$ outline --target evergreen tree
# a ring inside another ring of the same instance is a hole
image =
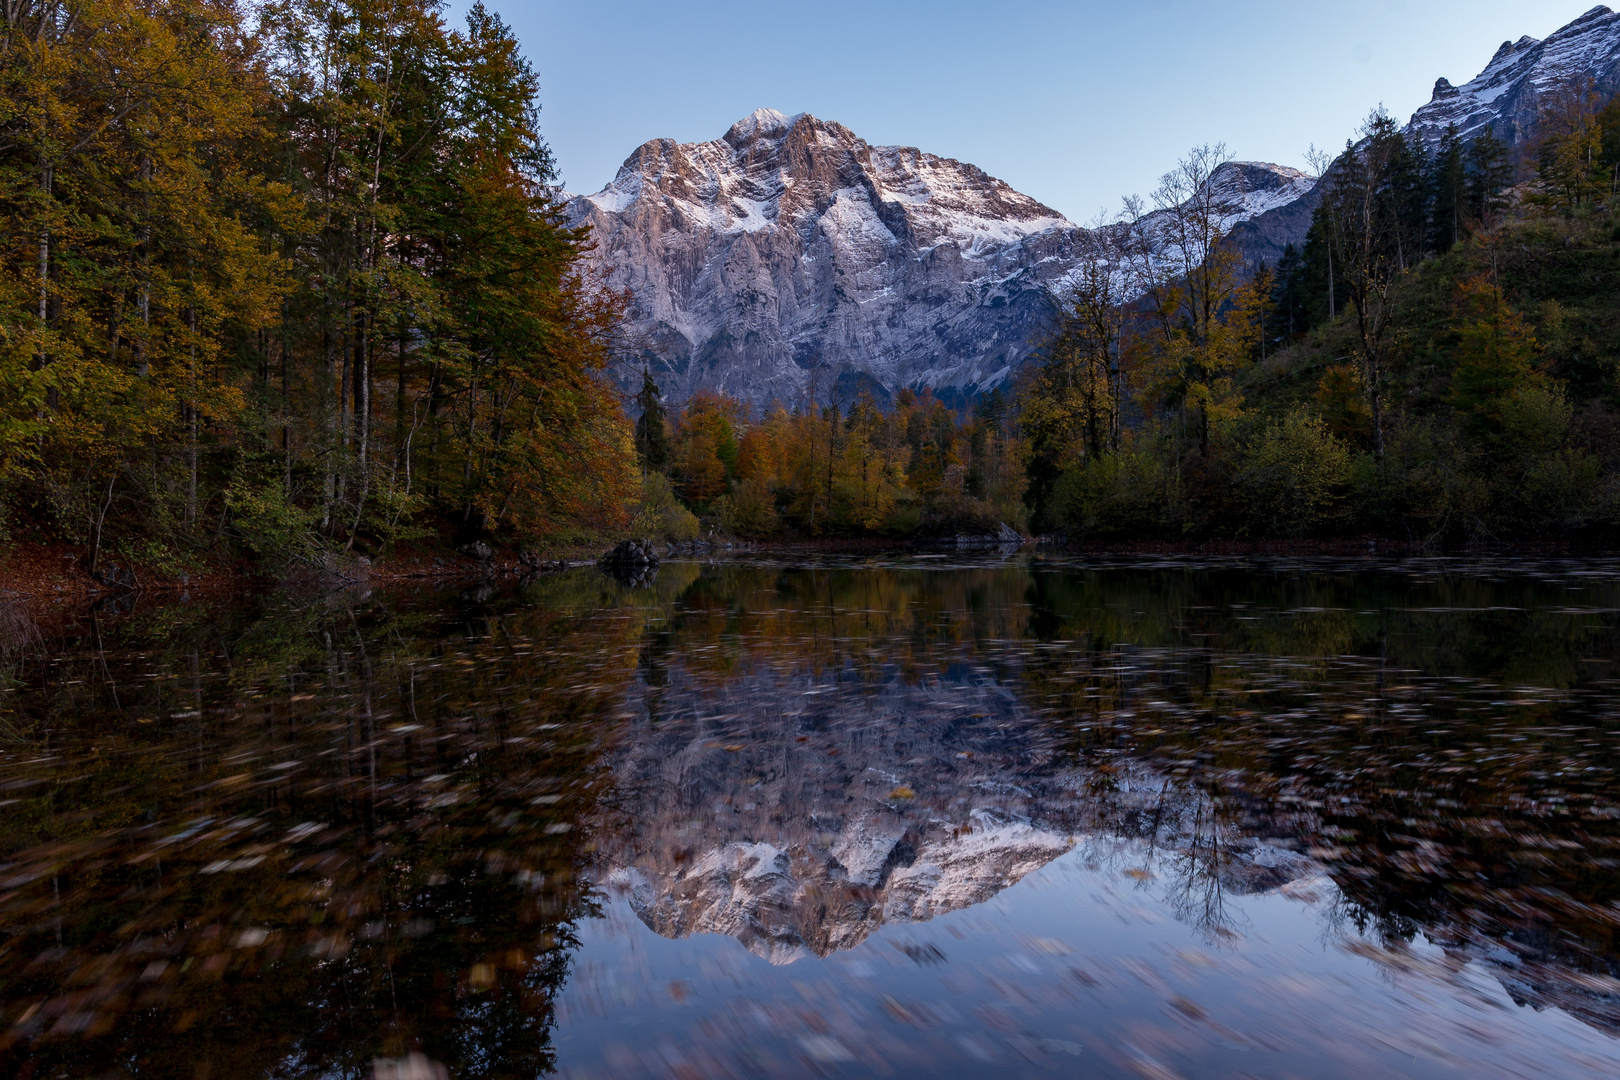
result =
[[[633,477],[630,427],[604,370],[618,301],[575,273],[585,239],[561,223],[549,153],[538,129],[537,80],[506,25],[474,3],[461,31],[447,26],[439,0],[292,0],[245,6],[218,0],[102,0],[72,9],[58,2],[12,4],[0,19],[0,240],[0,497],[58,536],[89,538],[93,563],[104,526],[122,543],[182,555],[233,537],[260,554],[309,559],[325,547],[380,546],[429,513],[536,537],[558,527],[614,527]]]
[[[1492,225],[1505,205],[1504,194],[1512,186],[1514,171],[1508,147],[1488,129],[1469,143],[1467,151],[1467,184],[1470,210],[1473,218],[1486,227]]]
[[[1436,253],[1444,253],[1450,250],[1462,236],[1464,219],[1468,216],[1467,172],[1464,146],[1456,128],[1453,124],[1443,136],[1431,166],[1430,185],[1432,212],[1429,247]]]
[[[1428,252],[1430,206],[1427,180],[1430,166],[1426,149],[1421,142],[1402,133],[1393,118],[1383,115],[1373,125],[1372,138],[1376,141],[1387,141],[1387,150],[1373,152],[1384,161],[1381,179],[1382,195],[1386,205],[1384,213],[1396,264],[1403,269],[1416,265]]]
[[[1275,342],[1287,341],[1305,333],[1310,325],[1310,314],[1306,298],[1305,260],[1294,244],[1288,244],[1276,267],[1270,315],[1265,331],[1269,339]]]
[[[650,376],[650,371],[644,367],[643,387],[637,397],[641,412],[635,427],[635,442],[638,459],[644,473],[662,473],[667,471],[670,458],[667,419],[661,399],[660,389]]]
[[[1620,95],[1610,100],[1597,117],[1601,135],[1602,162],[1608,192],[1611,196],[1620,191]]]
[[[1313,213],[1312,223],[1308,230],[1301,256],[1302,263],[1300,279],[1306,321],[1302,331],[1336,318],[1343,308],[1342,268],[1336,266],[1325,203],[1319,205]]]

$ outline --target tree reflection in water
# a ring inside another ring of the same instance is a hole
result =
[[[160,608],[111,627],[81,619],[82,637],[14,661],[6,710],[4,868],[0,870],[0,992],[6,1026],[0,1068],[7,1075],[370,1076],[373,1060],[421,1052],[461,1076],[534,1076],[550,1066],[550,1000],[566,974],[576,921],[593,910],[576,876],[591,844],[585,827],[599,784],[593,761],[612,696],[582,690],[634,668],[631,622],[596,623],[590,653],[547,655],[550,638],[579,632],[567,619],[521,606],[413,609],[397,600],[343,599],[281,610]]]
[[[1555,1005],[1604,1030],[1620,1030],[1615,660],[1620,657],[1620,589],[1610,568],[1544,567],[1506,582],[1429,565],[1350,574],[1297,563],[1233,567],[901,564],[666,563],[655,578],[620,584],[593,571],[483,593],[261,600],[83,614],[62,638],[43,639],[11,615],[0,703],[0,1072],[25,1076],[370,1076],[374,1061],[422,1053],[458,1077],[533,1076],[550,1069],[552,1012],[597,881],[623,890],[659,933],[729,932],[777,963],[854,946],[884,921],[922,920],[982,900],[1075,845],[1088,863],[1119,868],[1216,944],[1247,932],[1230,898],[1331,876],[1329,918],[1372,933],[1379,963],[1401,965],[1404,945],[1421,934],[1492,968],[1520,1001]]]

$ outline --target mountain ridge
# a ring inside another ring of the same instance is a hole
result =
[[[873,146],[837,122],[761,108],[733,125],[720,139],[684,145],[664,138],[641,145],[602,191],[567,201],[569,223],[591,228],[610,284],[630,291],[636,356],[678,400],[699,389],[718,389],[761,405],[772,400],[798,403],[812,387],[812,372],[828,374],[814,389],[847,396],[860,386],[884,398],[904,387],[929,387],[946,399],[970,397],[999,385],[1023,362],[1051,314],[1050,292],[1074,266],[1087,230],[976,166],[904,146]],[[1263,163],[1228,162],[1212,178],[1239,220],[1295,200],[1311,183],[1300,171]]]
[[[564,210],[568,223],[591,230],[609,284],[630,293],[627,385],[644,365],[677,403],[700,389],[722,391],[756,405],[845,402],[864,389],[885,400],[903,388],[927,389],[958,405],[1007,382],[1028,359],[1053,318],[1053,294],[1082,258],[1089,231],[974,165],[909,147],[871,145],[837,121],[761,108],[736,122],[720,138],[694,144],[654,139],[633,151],[611,183],[593,195],[568,195]],[[1545,38],[1505,41],[1479,75],[1458,87],[1440,78],[1430,101],[1414,112],[1405,129],[1432,145],[1454,124],[1466,139],[1490,128],[1513,147],[1532,140],[1545,96],[1571,84],[1620,93],[1620,16],[1601,4]],[[1304,239],[1319,198],[1313,177],[1284,165],[1230,161],[1209,178],[1230,211],[1223,219],[1246,262],[1272,262]]]

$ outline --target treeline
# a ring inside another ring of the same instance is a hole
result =
[[[728,533],[752,539],[786,533],[808,536],[905,536],[921,532],[995,532],[1002,523],[1022,521],[1023,456],[1015,422],[1000,391],[983,396],[966,419],[927,392],[901,391],[887,410],[866,393],[846,402],[829,393],[820,401],[813,385],[805,403],[792,410],[776,404],[757,417],[741,402],[720,394],[697,392],[672,416],[666,412],[655,382],[644,373],[635,443],[645,473],[644,496],[634,527],[639,534],[686,540],[697,536],[701,516]]]
[[[560,223],[551,157],[538,129],[537,81],[507,26],[478,3],[454,30],[436,0],[276,0],[249,8],[222,0],[18,0],[0,8],[0,502],[7,526],[85,542],[93,565],[111,549],[143,563],[181,564],[205,547],[235,541],[261,557],[317,559],[335,550],[372,551],[425,530],[554,538],[621,526],[636,478],[629,423],[605,374],[618,302],[581,272],[582,239]]]
[[[1620,520],[1620,239],[1620,106],[1574,90],[1549,96],[1538,142],[1517,158],[1489,132],[1467,142],[1449,131],[1432,152],[1379,111],[1335,159],[1320,162],[1319,204],[1303,249],[1288,249],[1277,267],[1247,267],[1222,225],[1232,212],[1206,183],[1225,156],[1221,148],[1196,150],[1161,185],[1150,206],[1128,200],[1123,218],[1094,233],[1093,250],[1068,285],[1059,327],[1017,399],[1029,451],[1029,504],[1033,528],[1083,538],[1271,537],[1366,534],[1438,542],[1600,536]]]

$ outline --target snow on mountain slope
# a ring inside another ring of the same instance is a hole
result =
[[[1054,751],[1050,731],[1034,719],[1011,687],[986,682],[886,683],[756,669],[732,671],[719,687],[675,662],[665,672],[655,698],[633,694],[632,716],[610,759],[613,827],[600,829],[595,882],[626,899],[635,916],[659,935],[725,934],[771,964],[782,965],[855,947],[885,925],[920,923],[985,902],[1082,843],[1102,859],[1141,842],[1144,824],[1160,850],[1192,851],[1209,825],[1201,795],[1140,764],[1111,763],[1108,779]],[[1223,886],[1235,894],[1259,891],[1321,870],[1311,860],[1231,834],[1221,844],[1233,856],[1220,872]]]
[[[800,402],[816,372],[818,397],[870,389],[883,396],[905,387],[931,387],[947,398],[965,398],[1001,383],[1017,368],[1050,318],[1049,287],[1073,267],[1084,232],[1057,212],[971,165],[908,147],[872,146],[838,123],[762,109],[735,123],[722,139],[692,145],[659,139],[639,147],[602,192],[569,200],[570,221],[591,227],[611,284],[630,290],[640,358],[676,401],[700,388],[719,389],[753,402]],[[1228,163],[1216,176],[1234,222],[1296,197],[1310,182],[1296,171],[1252,163]]]
[[[1222,217],[1222,229],[1230,229],[1240,222],[1248,221],[1272,210],[1292,203],[1306,194],[1315,186],[1316,177],[1299,170],[1268,163],[1248,162],[1229,162],[1217,169],[1212,177],[1211,187],[1217,199],[1229,207]]]
[[[1437,81],[1431,101],[1414,112],[1406,128],[1432,150],[1452,124],[1466,141],[1490,130],[1511,147],[1524,145],[1535,137],[1549,95],[1566,88],[1589,87],[1603,97],[1620,92],[1620,17],[1607,7],[1595,7],[1542,41],[1526,36],[1514,42],[1504,42],[1480,74],[1458,88],[1443,77]],[[1234,240],[1250,259],[1277,260],[1289,244],[1302,244],[1319,200],[1313,188],[1306,186],[1298,199],[1271,207],[1234,226]]]
[[[1443,78],[1437,81],[1432,100],[1414,113],[1409,128],[1431,145],[1440,139],[1450,124],[1467,140],[1489,128],[1511,145],[1531,136],[1547,95],[1563,88],[1587,84],[1604,96],[1620,91],[1620,16],[1605,6],[1597,6],[1542,41],[1525,36],[1514,42],[1504,42],[1482,73],[1460,87]]]

